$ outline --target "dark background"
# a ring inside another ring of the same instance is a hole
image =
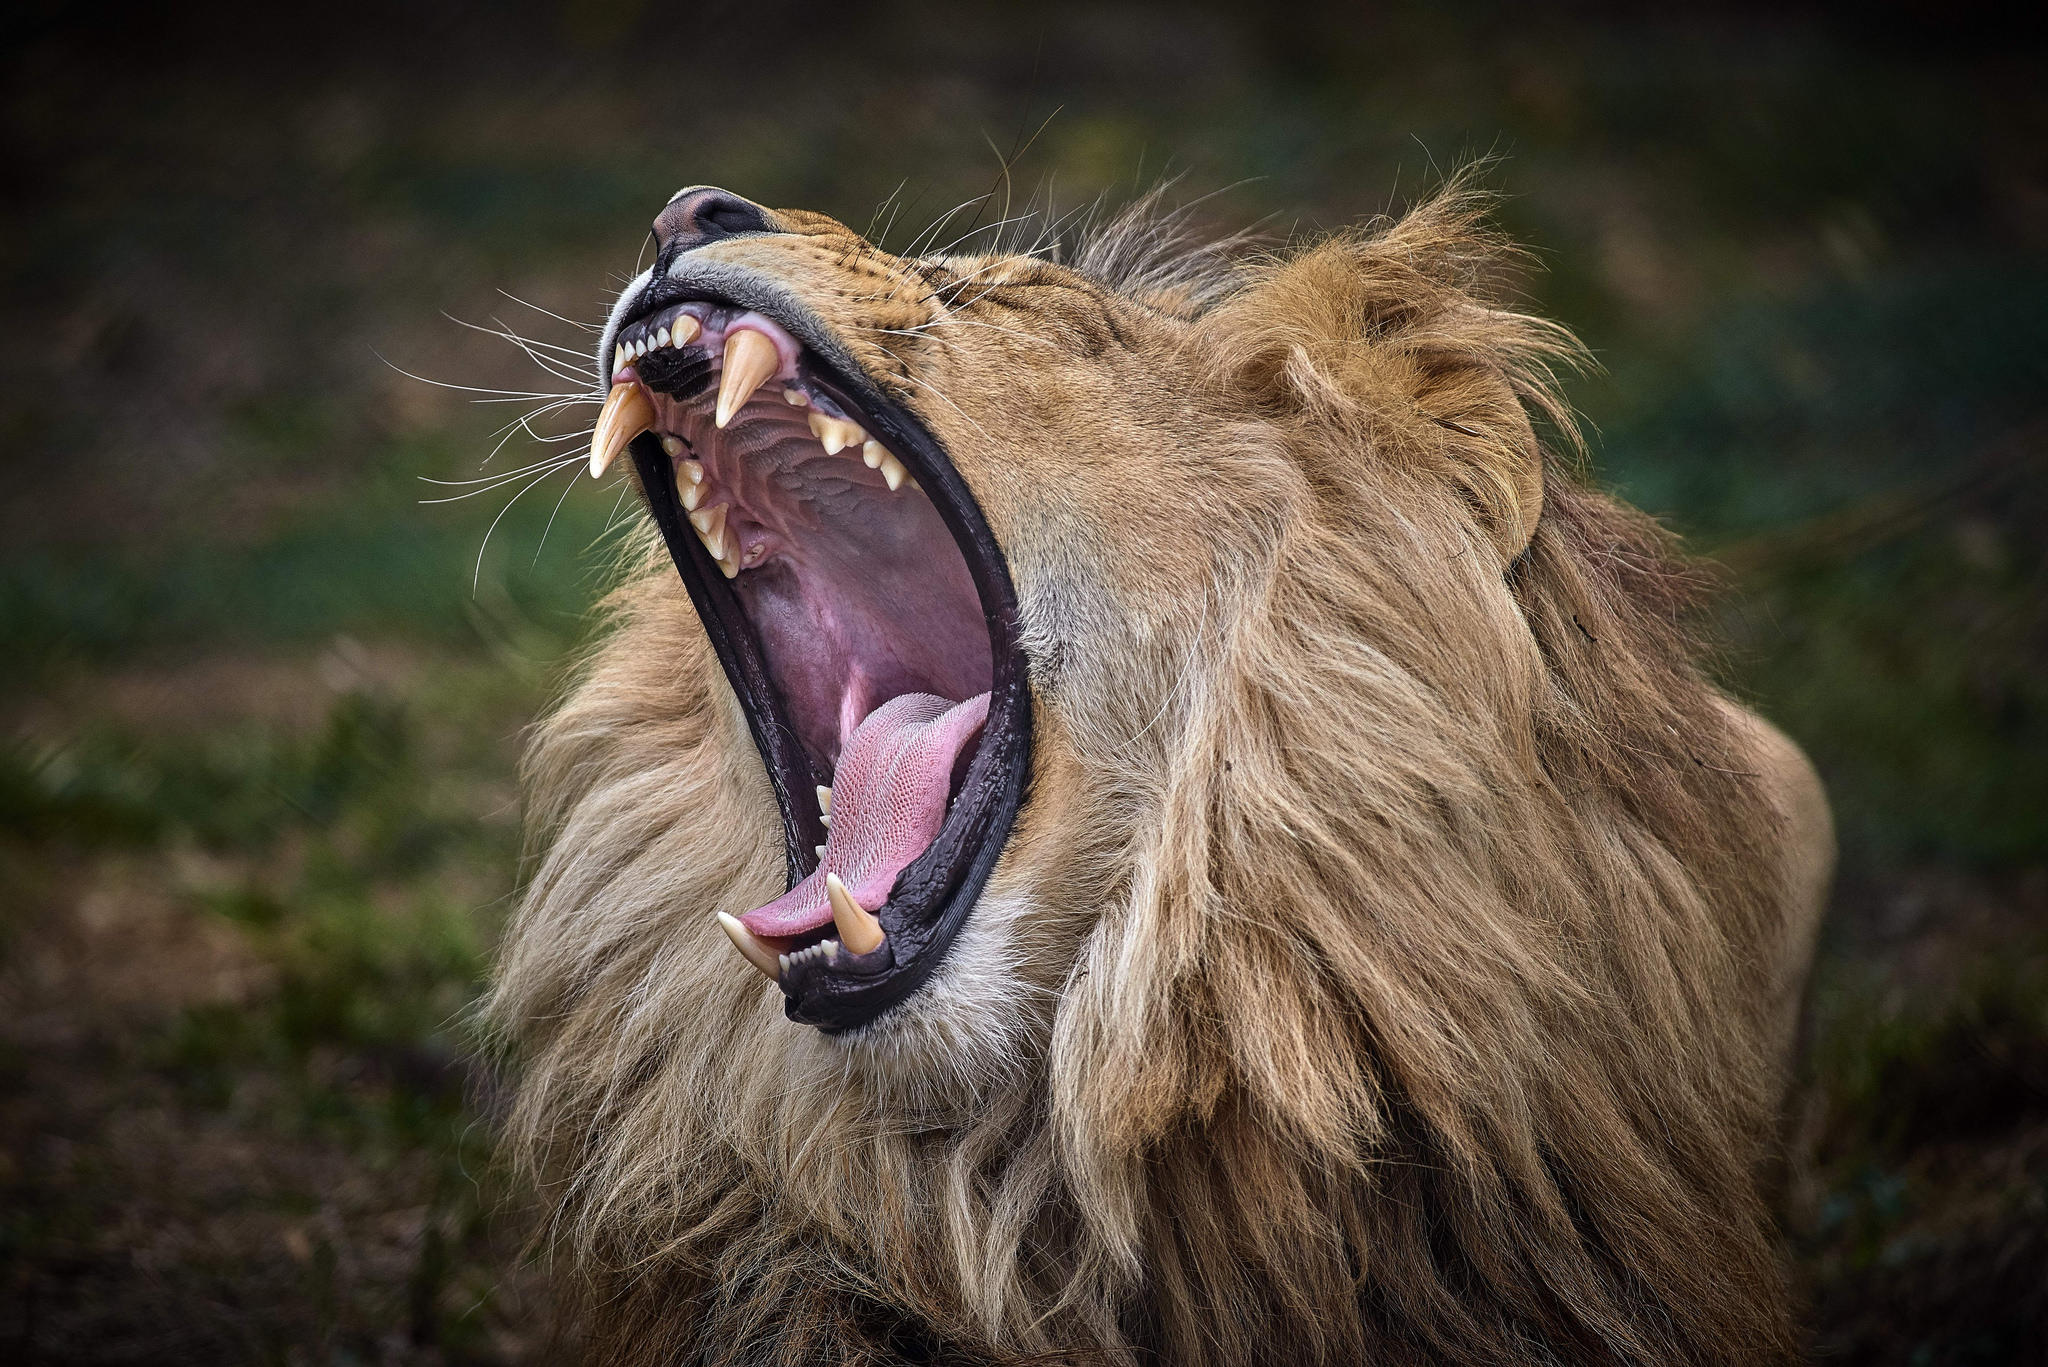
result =
[[[1503,224],[1540,253],[1529,301],[1580,330],[1605,367],[1570,390],[1596,428],[1594,471],[1728,567],[1719,674],[1810,749],[1837,802],[1844,856],[1786,1136],[1782,1215],[1816,1353],[1829,1362],[1943,1364],[2048,1361],[2048,251],[2048,64],[2033,32],[1936,5],[1833,13],[1758,4],[1643,16],[1618,6],[637,4],[584,2],[460,11],[16,7],[1,23],[0,443],[0,1355],[13,1362],[490,1362],[549,1359],[550,1298],[525,1243],[531,1215],[493,1170],[489,1103],[466,1014],[518,875],[518,735],[558,679],[601,582],[615,493],[572,476],[449,487],[568,452],[587,406],[540,418],[487,462],[499,428],[528,409],[406,378],[551,394],[577,390],[468,321],[579,350],[602,312],[671,190],[699,180],[868,225],[893,194],[895,246],[1014,167],[1019,194],[1125,197],[1169,174],[1219,229],[1261,220],[1281,240],[1401,205],[1470,157],[1492,155]]]

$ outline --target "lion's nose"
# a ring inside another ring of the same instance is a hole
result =
[[[699,186],[680,191],[654,220],[653,231],[659,253],[665,259],[713,241],[741,235],[776,231],[765,208],[717,187]]]

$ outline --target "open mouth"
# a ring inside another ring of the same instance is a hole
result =
[[[645,497],[744,711],[778,800],[787,844],[789,888],[781,897],[720,923],[743,956],[782,987],[788,1017],[834,1032],[863,1024],[912,993],[936,967],[977,898],[1021,804],[1030,727],[1014,588],[986,521],[944,451],[916,419],[881,394],[809,312],[780,297],[775,318],[743,299],[710,296],[654,281],[610,336],[610,392],[592,435],[592,475],[629,450]]]

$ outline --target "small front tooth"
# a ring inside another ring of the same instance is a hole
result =
[[[721,560],[725,557],[725,529],[727,505],[721,504],[711,508],[690,510],[689,519],[713,558]]]
[[[792,388],[783,388],[782,395],[784,402],[791,406],[800,407],[807,406],[809,402],[808,397],[802,391]]]
[[[728,937],[747,961],[772,981],[779,981],[778,958],[763,944],[736,918],[720,911],[717,915],[717,921]],[[786,967],[786,959],[780,966]]]
[[[821,814],[820,820],[822,827],[829,831],[832,824],[832,820],[829,814]]]
[[[631,357],[636,360],[644,356],[645,352],[644,342],[636,339],[631,345]]]
[[[653,343],[653,349],[660,349],[668,347],[670,343],[670,331],[665,325],[656,331]]]
[[[593,478],[599,477],[635,437],[652,426],[656,419],[654,405],[644,389],[635,382],[630,381],[612,386],[594,426],[590,450],[590,473]]]
[[[901,488],[908,477],[907,468],[892,454],[885,454],[880,469],[889,490],[893,492]]]
[[[822,844],[814,846],[814,853],[821,862],[825,856],[826,846]]]
[[[862,455],[864,463],[871,469],[879,469],[884,459],[890,455],[878,441],[868,440],[862,445]]]
[[[848,949],[857,954],[869,953],[882,944],[885,936],[879,920],[856,901],[836,873],[826,873],[826,887],[835,925],[841,939]]]
[[[813,409],[808,419],[810,429],[823,446],[828,454],[836,454],[847,447],[860,445],[866,441],[866,434],[859,425],[850,421],[831,417]]]
[[[721,385],[715,409],[715,425],[722,430],[761,386],[781,368],[780,354],[775,345],[766,335],[750,327],[732,331],[726,338]]]
[[[615,371],[625,367],[628,357],[625,346],[621,343],[615,345],[615,349],[613,363]]]
[[[684,445],[680,438],[670,434],[663,434],[660,439],[661,445],[664,453],[673,458],[681,454],[684,449]]]
[[[835,940],[827,939],[819,946],[827,963],[836,965],[836,959],[840,950],[840,944]]]
[[[832,801],[832,790],[829,786],[817,785],[815,790],[817,801],[821,814],[830,814]]]

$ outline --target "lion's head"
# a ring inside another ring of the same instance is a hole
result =
[[[1538,439],[1573,440],[1550,369],[1579,355],[1568,334],[1499,303],[1504,250],[1455,191],[1394,222],[1276,255],[1183,250],[1142,214],[1118,220],[1064,263],[1031,253],[888,255],[833,220],[696,187],[656,220],[657,261],[620,295],[599,353],[610,386],[591,461],[630,470],[653,516],[603,644],[538,738],[529,771],[544,854],[506,948],[492,1008],[522,1055],[515,1135],[535,1157],[602,1297],[600,1341],[633,1360],[858,1361],[931,1358],[1205,1362],[1767,1360],[1786,1351],[1784,1305],[1753,1180],[1767,1123],[1794,889],[1757,729],[1696,676],[1679,625],[1691,582],[1653,526],[1576,483]]]

